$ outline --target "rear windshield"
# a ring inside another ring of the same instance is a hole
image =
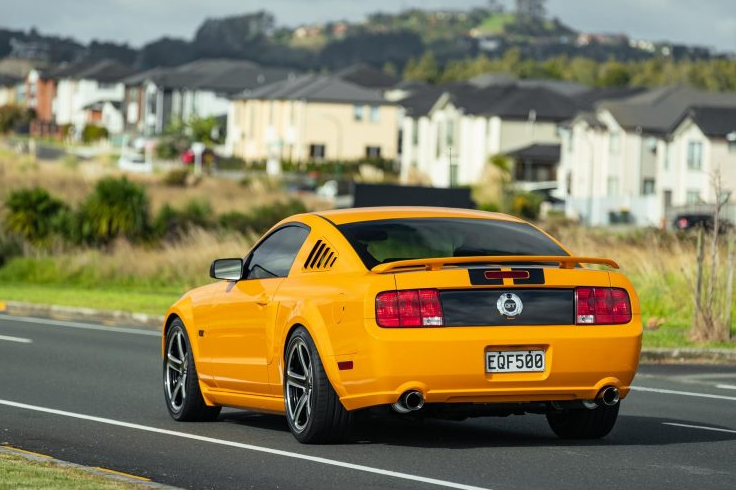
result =
[[[390,219],[343,224],[338,227],[354,248],[368,269],[380,264],[402,260],[441,257],[491,256],[522,255],[568,255],[565,251],[546,236],[531,226],[523,223],[484,219],[462,218],[410,218],[406,219]]]

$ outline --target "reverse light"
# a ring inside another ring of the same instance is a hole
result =
[[[576,324],[622,324],[630,322],[632,317],[630,299],[626,290],[618,288],[586,287],[578,287],[576,290]]]
[[[421,327],[442,326],[444,322],[443,313],[438,291],[434,289],[417,289],[415,290],[385,291],[378,294],[376,298],[376,321],[380,327]]]

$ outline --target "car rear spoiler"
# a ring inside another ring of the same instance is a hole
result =
[[[423,268],[430,271],[442,270],[445,266],[480,263],[487,264],[520,263],[558,263],[562,269],[571,269],[580,264],[599,264],[618,269],[619,265],[614,260],[602,258],[575,256],[544,256],[521,255],[517,256],[479,256],[434,258],[402,260],[381,264],[374,267],[370,271],[380,274],[400,271],[406,269]]]

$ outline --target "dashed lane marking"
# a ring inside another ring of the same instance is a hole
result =
[[[736,401],[736,397],[732,396],[719,395],[704,393],[680,391],[664,389],[644,387],[638,386],[631,386],[631,390],[634,391],[648,392],[666,394],[696,397],[715,399],[732,401]]]
[[[661,424],[666,425],[680,427],[685,428],[705,430],[719,432],[729,433],[736,434],[736,430],[718,428],[714,427],[703,426],[674,423],[664,422]]]

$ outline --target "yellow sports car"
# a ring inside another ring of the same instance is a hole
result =
[[[642,332],[639,301],[630,281],[618,272],[582,267],[588,264],[618,268],[613,260],[572,256],[558,241],[527,222],[502,214],[457,209],[388,207],[339,210],[302,214],[285,219],[269,231],[244,258],[215,259],[209,274],[220,281],[187,292],[166,314],[162,343],[164,390],[168,410],[176,421],[216,419],[222,406],[285,414],[293,435],[302,443],[332,442],[347,438],[356,410],[384,406],[406,416],[459,418],[530,413],[545,414],[552,430],[562,438],[599,438],[609,433],[616,421],[621,399],[626,397],[638,366]]]

